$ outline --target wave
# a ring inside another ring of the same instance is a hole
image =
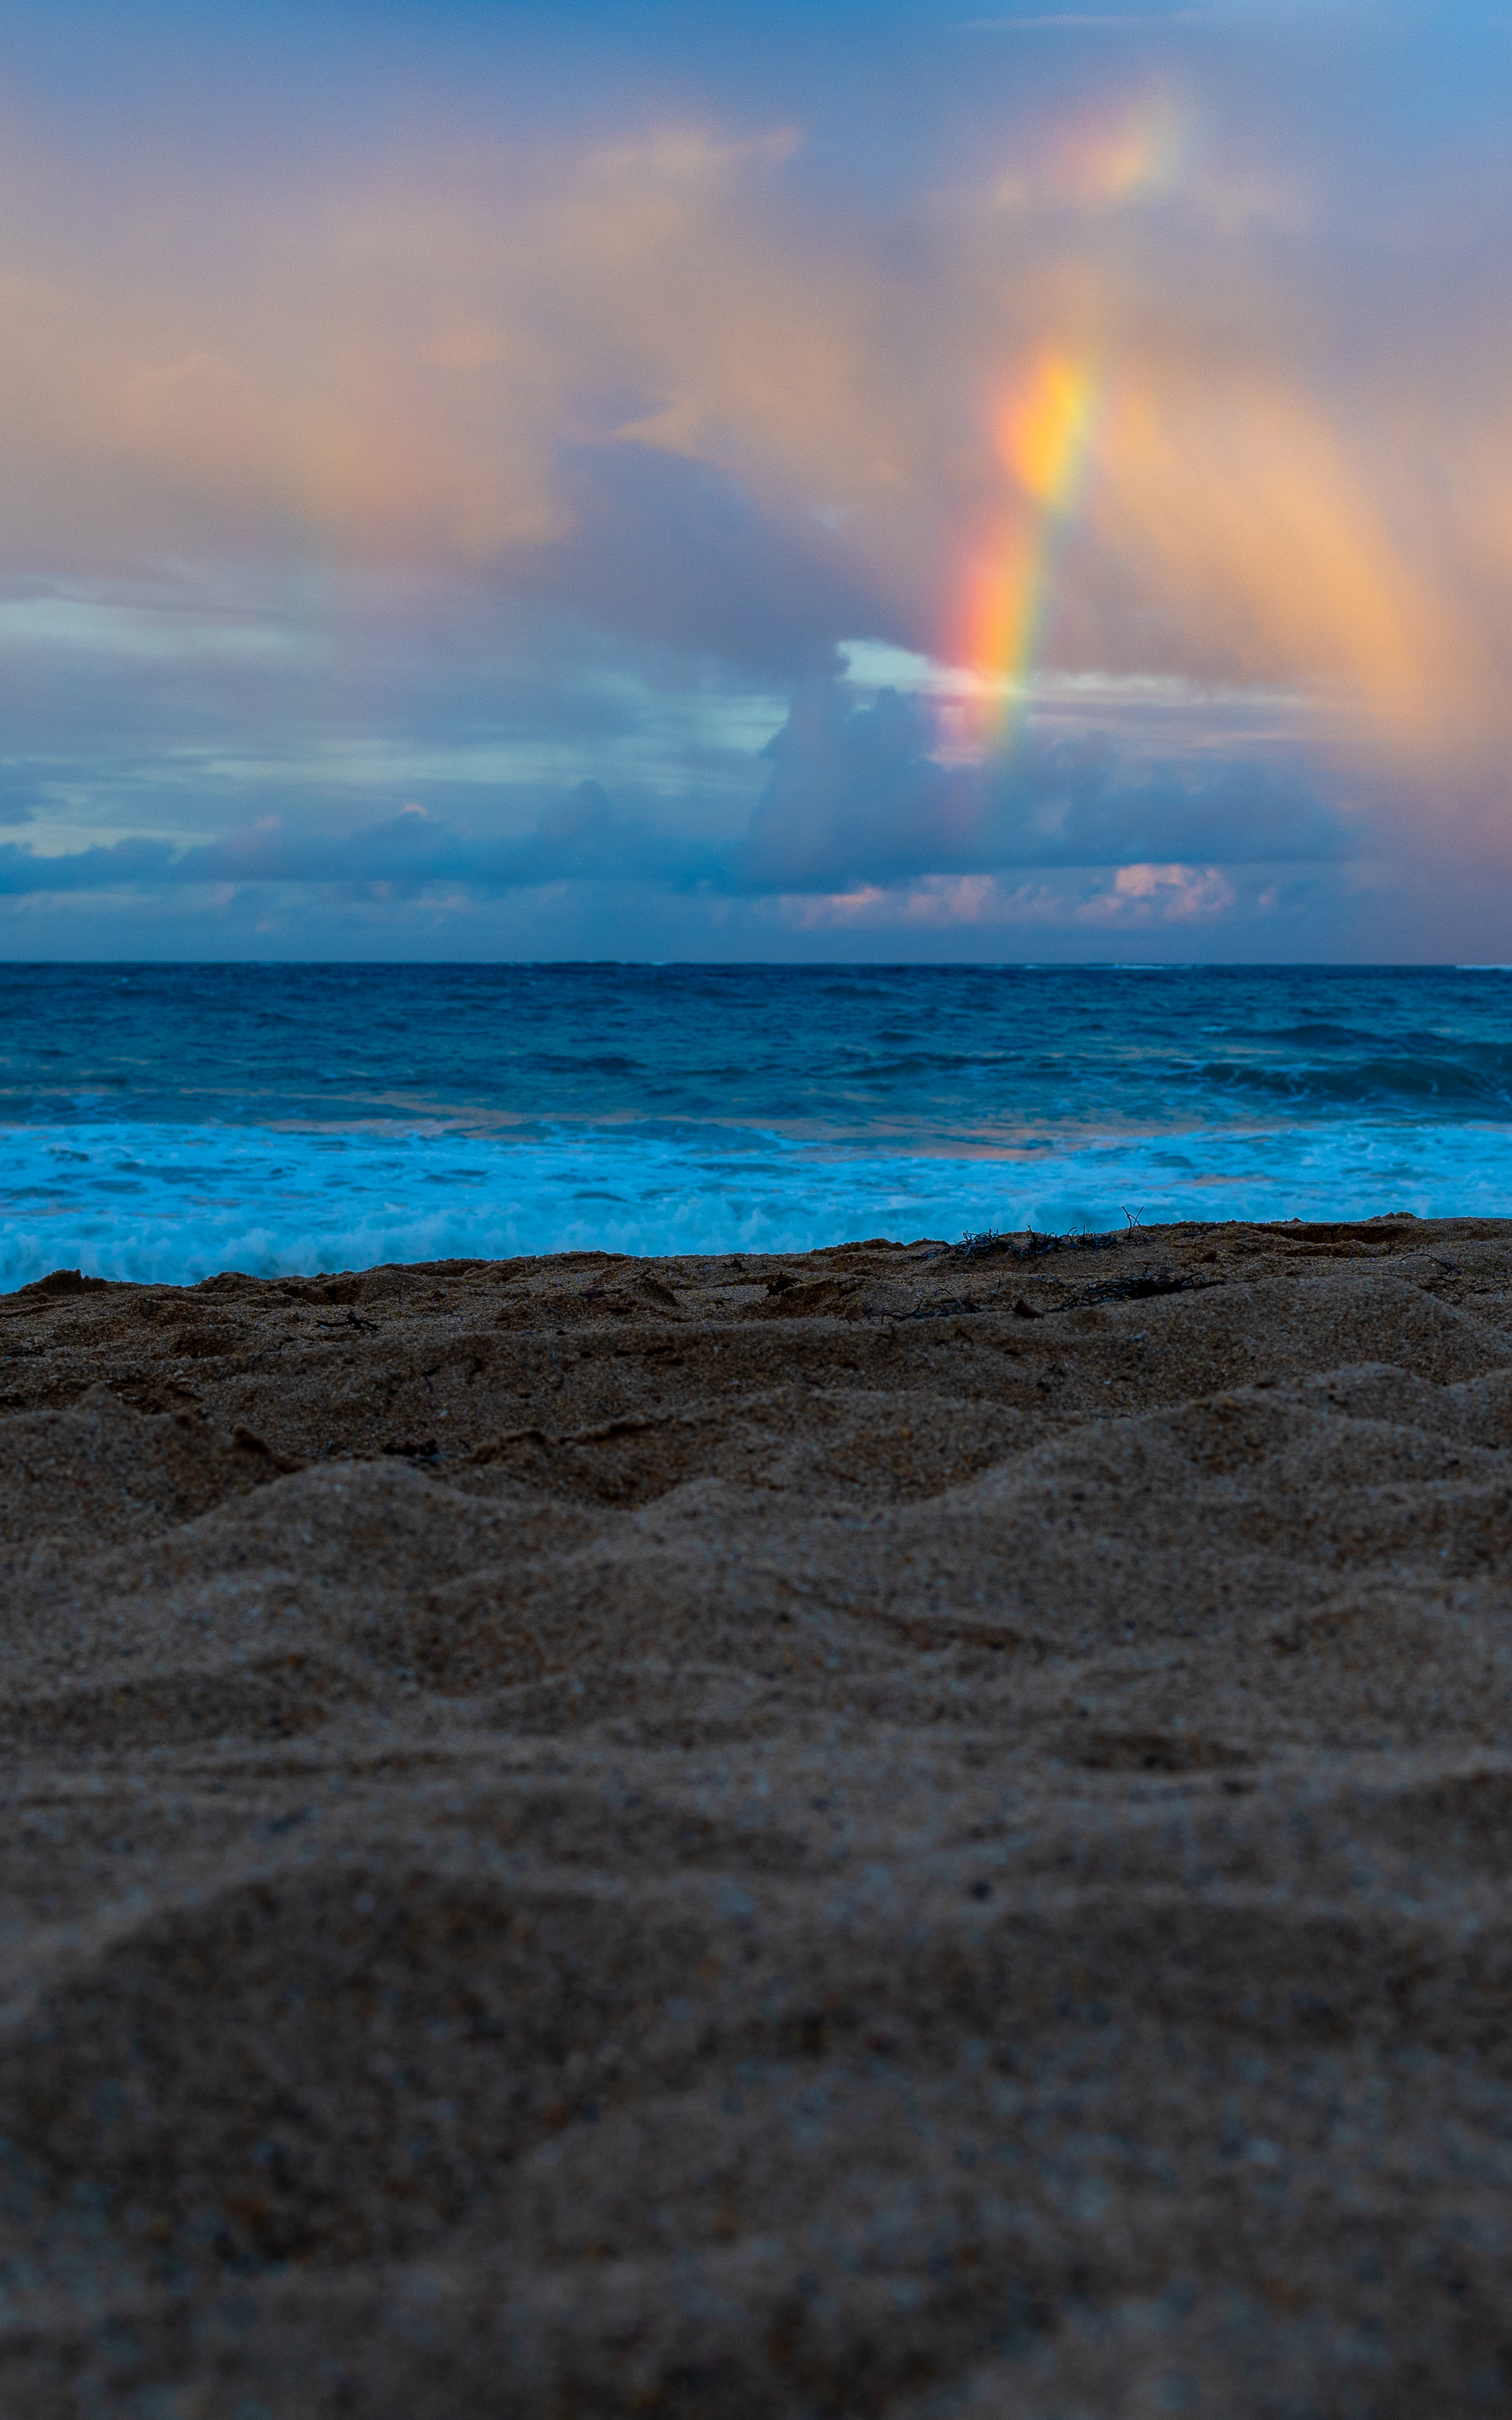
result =
[[[1225,1094],[1244,1093],[1288,1102],[1368,1107],[1371,1103],[1432,1103],[1512,1109],[1512,1051],[1495,1051],[1479,1065],[1446,1058],[1381,1057],[1347,1065],[1261,1065],[1234,1062],[1207,1062],[1192,1069],[1193,1082]]]
[[[65,1150],[54,1128],[12,1129],[0,1136],[0,1288],[12,1289],[62,1265],[110,1278],[185,1284],[228,1268],[267,1276],[447,1258],[502,1258],[583,1248],[642,1254],[810,1249],[870,1235],[949,1238],[989,1227],[1057,1231],[1163,1219],[1351,1217],[1406,1208],[1426,1216],[1512,1214],[1512,1129],[1487,1125],[1405,1127],[1376,1122],[1119,1137],[989,1158],[817,1152],[778,1134],[564,1127],[521,1140],[417,1133],[290,1133],[181,1125],[91,1127]]]

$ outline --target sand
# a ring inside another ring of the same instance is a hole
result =
[[[0,1303],[0,1557],[4,1570],[5,2027],[0,2045],[0,2412],[72,2420],[565,2420],[609,2414],[1297,2420],[1512,2409],[1512,1224],[1397,1218],[1347,1227],[1170,1227],[1071,1247],[861,1244],[807,1257],[640,1262],[590,1254],[171,1289],[51,1279]]]

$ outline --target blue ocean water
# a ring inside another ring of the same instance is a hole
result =
[[[867,1235],[954,1237],[987,1227],[1104,1228],[1123,1219],[1512,1213],[1512,969],[215,965],[0,966],[0,1289],[66,1265],[106,1276],[191,1281],[226,1267],[264,1274],[594,1247],[635,1252],[799,1249]]]

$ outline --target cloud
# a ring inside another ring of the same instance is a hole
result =
[[[798,679],[838,670],[837,637],[858,621],[874,622],[878,601],[820,520],[764,511],[729,471],[635,443],[573,449],[561,460],[559,491],[570,516],[565,535],[525,554],[511,569],[511,587],[525,597],[575,610],[594,622],[691,653],[712,654],[765,680]]]
[[[1505,717],[1495,629],[1512,603],[1503,530],[1512,520],[1491,264],[1460,259],[1447,297],[1423,262],[1395,261],[1392,302],[1365,315],[1314,230],[1278,250],[1278,227],[1243,215],[1277,167],[1236,88],[1194,99],[1135,71],[1128,86],[1009,119],[990,170],[870,212],[806,191],[795,141],[666,126],[639,139],[453,154],[414,138],[381,170],[349,163],[311,191],[224,194],[141,195],[159,235],[119,261],[100,227],[110,198],[85,172],[66,220],[18,142],[0,258],[0,442],[12,471],[0,514],[0,562],[146,569],[172,558],[309,561],[476,577],[784,677],[809,675],[844,628],[949,653],[979,560],[1011,563],[1036,539],[997,443],[1002,400],[1048,349],[1074,366],[1090,401],[1074,546],[1057,550],[1039,644],[1060,665],[1311,682],[1434,747]],[[1398,334],[1427,310],[1451,322],[1429,353]],[[87,223],[76,247],[27,225]]]
[[[1333,861],[1365,853],[1369,842],[1359,822],[1324,802],[1295,772],[1261,762],[1140,765],[1103,739],[1048,740],[1030,735],[1011,751],[977,765],[941,763],[935,753],[938,727],[927,703],[887,689],[864,704],[840,683],[814,687],[798,697],[787,726],[767,744],[771,776],[734,861],[738,879],[752,890],[832,892],[856,883],[888,885],[911,876],[1020,866],[1106,866],[1171,860],[1218,864]]]
[[[45,854],[10,843],[0,845],[0,895],[18,896],[41,892],[155,890],[176,879],[177,857],[169,844],[131,837],[112,845],[96,845],[81,850]]]
[[[1058,880],[1011,881],[991,874],[951,877],[936,876],[893,885],[862,883],[847,891],[813,895],[785,894],[779,906],[792,929],[813,935],[902,932],[918,937],[1030,935],[1057,932],[1067,937],[1140,933],[1157,928],[1212,927],[1242,906],[1250,917],[1264,921],[1279,895],[1249,882],[1243,889],[1215,865],[1136,864]]]
[[[0,848],[0,885],[18,894],[177,894],[195,885],[408,900],[647,885],[703,903],[871,898],[925,923],[1055,870],[1154,868],[1149,893],[1093,884],[1129,916],[1220,897],[1205,868],[1341,864],[1367,849],[1445,868],[1507,861],[1512,623],[1511,335],[1502,289],[1512,194],[1499,116],[1464,44],[1442,63],[1453,155],[1418,127],[1411,41],[1378,65],[1398,114],[1351,111],[1348,11],[1228,11],[1178,76],[1162,33],[1206,12],[1085,9],[1006,19],[1003,30],[1141,32],[1143,42],[954,43],[883,11],[867,86],[911,106],[858,109],[853,43],[824,22],[778,39],[735,9],[691,70],[658,32],[630,34],[583,101],[567,42],[548,109],[529,87],[557,37],[545,14],[508,117],[438,72],[422,101],[336,113],[321,151],[270,139],[227,163],[96,128],[34,95],[0,159],[0,692],[15,775],[0,816],[39,844]],[[840,638],[859,634],[1054,705],[1007,753],[965,763],[919,699],[859,699],[828,680]],[[1048,361],[1076,401],[1037,482],[1004,431]],[[1231,746],[1205,700],[1218,684],[1255,702]],[[1165,698],[1138,746],[1118,694]]]
[[[619,815],[601,785],[587,780],[546,811],[532,830],[516,839],[459,830],[412,804],[389,820],[342,835],[305,836],[273,822],[174,856],[168,875],[173,883],[333,885],[347,891],[376,890],[388,896],[411,896],[438,886],[459,886],[486,895],[551,884],[631,882],[683,886],[706,875],[717,861],[707,845],[668,834],[639,819]]]
[[[301,833],[271,818],[214,842],[187,847],[137,838],[50,855],[9,844],[0,846],[0,893],[15,896],[39,892],[156,891],[187,887],[323,886],[347,894],[371,893],[393,899],[411,898],[439,887],[459,887],[485,896],[551,884],[635,882],[684,886],[713,875],[719,861],[706,844],[680,839],[616,813],[599,783],[587,781],[548,811],[530,832],[514,840],[466,832],[434,818],[415,803],[390,819],[343,834]]]
[[[1327,862],[1360,854],[1366,839],[1357,822],[1326,805],[1292,775],[1262,764],[1211,764],[1199,772],[1134,762],[1104,739],[1026,741],[978,765],[941,763],[933,752],[938,728],[927,704],[887,689],[861,704],[844,683],[819,682],[802,690],[785,726],[766,746],[769,778],[744,834],[731,844],[669,830],[647,817],[621,814],[599,783],[584,780],[517,838],[460,829],[411,803],[395,816],[343,834],[293,830],[275,817],[198,846],[134,839],[50,856],[11,844],[0,848],[0,892],[270,885],[325,886],[345,894],[411,898],[447,887],[485,897],[547,885],[630,883],[729,897],[871,894],[918,879],[974,879],[1008,868],[1089,868]],[[1146,896],[1150,882],[1119,876],[1119,900]]]

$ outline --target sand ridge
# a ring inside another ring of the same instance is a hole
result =
[[[1512,1223],[1396,1217],[1340,1226],[1195,1226],[648,1263],[590,1253],[170,1289],[55,1278],[0,1300],[5,1938],[0,2074],[0,2410],[177,2420],[605,2415],[1273,2415],[1498,2412],[1511,2400],[1512,1953]]]

